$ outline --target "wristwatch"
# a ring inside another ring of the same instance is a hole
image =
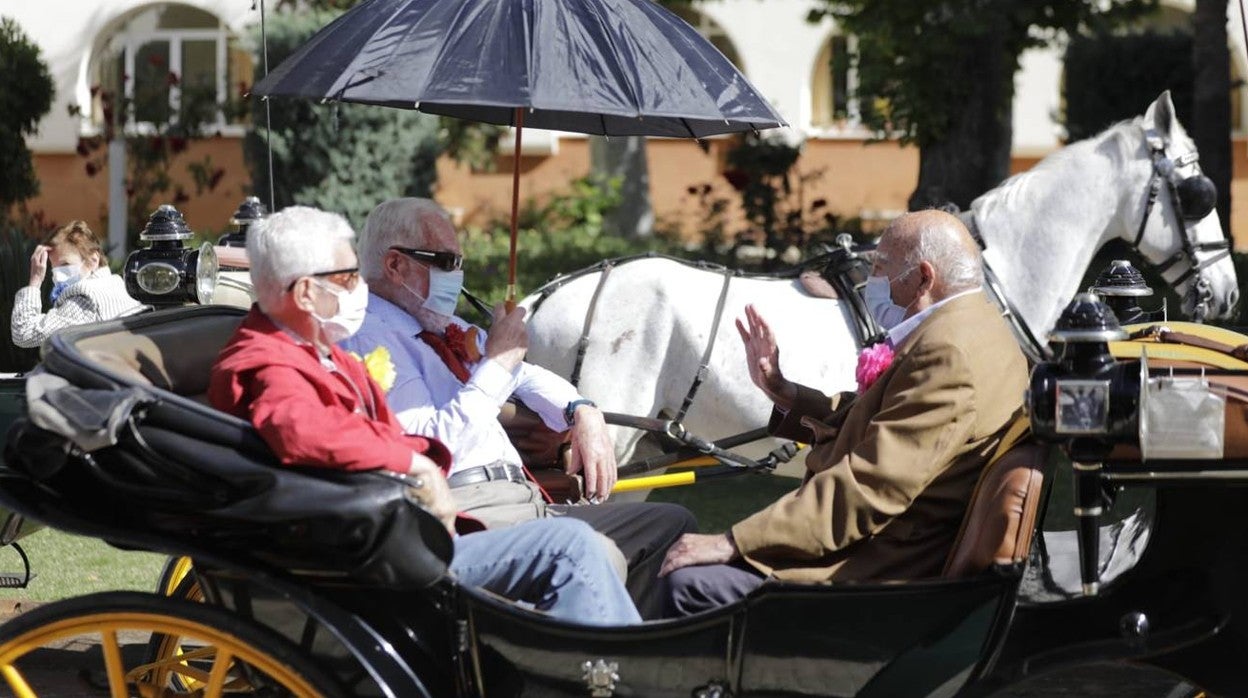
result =
[[[581,398],[569,402],[564,411],[565,422],[570,426],[575,425],[575,412],[578,407],[582,406],[597,407],[593,401],[587,399]]]

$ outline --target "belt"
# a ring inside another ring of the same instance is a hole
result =
[[[459,471],[449,476],[447,480],[449,488],[457,488],[489,481],[506,481],[518,483],[526,483],[527,479],[522,467],[501,461],[482,466],[478,466]]]

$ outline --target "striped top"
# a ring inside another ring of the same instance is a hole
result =
[[[43,313],[40,288],[25,286],[17,291],[11,318],[11,335],[14,345],[27,348],[37,347],[56,331],[71,326],[107,320],[139,312],[146,307],[128,295],[121,277],[113,275],[106,265],[65,289],[48,312]]]

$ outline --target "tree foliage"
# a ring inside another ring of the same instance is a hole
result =
[[[15,21],[9,18],[0,18],[0,163],[5,163],[0,169],[0,214],[11,205],[35,196],[39,191],[39,183],[35,176],[30,152],[25,143],[25,138],[35,133],[39,122],[50,109],[55,93],[55,87],[46,65],[41,58],[39,47],[28,38]]]
[[[266,194],[270,188],[266,136],[271,146],[274,171],[282,174],[273,182],[277,209],[296,203],[342,212],[358,227],[376,202],[399,196],[428,196],[436,179],[435,161],[439,151],[437,118],[406,110],[349,104],[320,105],[305,99],[274,99],[270,101],[272,132],[266,134],[264,106],[256,105],[253,129],[248,132],[244,147],[256,192]],[[268,20],[267,33],[270,64],[276,65],[338,14],[330,11],[278,13]],[[257,80],[263,65],[257,61]]]
[[[810,12],[812,22],[831,15],[845,32],[858,38],[856,64],[860,96],[879,108],[864,110],[864,121],[882,137],[897,136],[923,147],[947,135],[982,75],[1000,75],[1012,85],[1002,96],[1013,98],[1012,82],[1023,50],[1048,44],[1063,31],[1072,33],[1084,27],[1105,27],[1155,9],[1158,0],[942,0],[938,2],[915,2],[911,0],[818,0],[818,7]],[[988,42],[1001,49],[990,53],[983,50]],[[981,65],[985,59],[1001,63],[995,66]]]

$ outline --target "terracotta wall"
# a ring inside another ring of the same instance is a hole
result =
[[[244,162],[240,138],[223,136],[193,143],[176,160],[173,168],[175,182],[180,182],[191,199],[177,206],[196,232],[218,233],[223,231],[231,214],[244,196],[250,194],[250,181]],[[41,194],[27,204],[32,211],[42,211],[50,223],[61,224],[76,218],[84,219],[93,229],[102,234],[107,233],[108,171],[104,168],[92,177],[85,173],[86,161],[75,153],[62,154],[40,154],[35,156],[35,170],[41,184]],[[185,163],[198,161],[205,156],[210,157],[213,167],[224,169],[224,175],[213,190],[196,196],[192,179],[185,172]],[[169,200],[155,203],[173,203],[171,191]]]
[[[812,176],[803,195],[810,199],[825,198],[831,211],[845,215],[884,220],[904,210],[918,167],[917,150],[890,143],[869,144],[854,140],[812,139],[806,143],[800,170]],[[664,228],[692,233],[705,223],[706,214],[688,188],[711,184],[716,195],[735,200],[735,194],[720,174],[730,139],[711,139],[705,152],[692,141],[653,139],[648,145],[652,200],[658,217]],[[30,204],[33,210],[43,210],[51,221],[62,222],[79,217],[106,230],[107,172],[87,178],[82,158],[72,154],[39,154],[34,161],[43,193]],[[506,216],[510,200],[513,157],[499,155],[496,171],[474,173],[446,158],[438,162],[438,199],[466,225],[480,225]],[[207,153],[226,173],[215,191],[196,197],[180,207],[195,230],[220,232],[237,203],[250,191],[239,139],[223,137],[194,144],[185,156],[190,160]],[[574,137],[560,139],[555,155],[521,157],[521,198],[543,197],[566,189],[568,182],[589,172],[588,140]],[[1235,140],[1232,225],[1239,249],[1248,249],[1248,141],[1240,137]],[[1038,157],[1016,157],[1011,165],[1014,172],[1024,171],[1038,161]],[[188,179],[184,186],[194,191]]]

